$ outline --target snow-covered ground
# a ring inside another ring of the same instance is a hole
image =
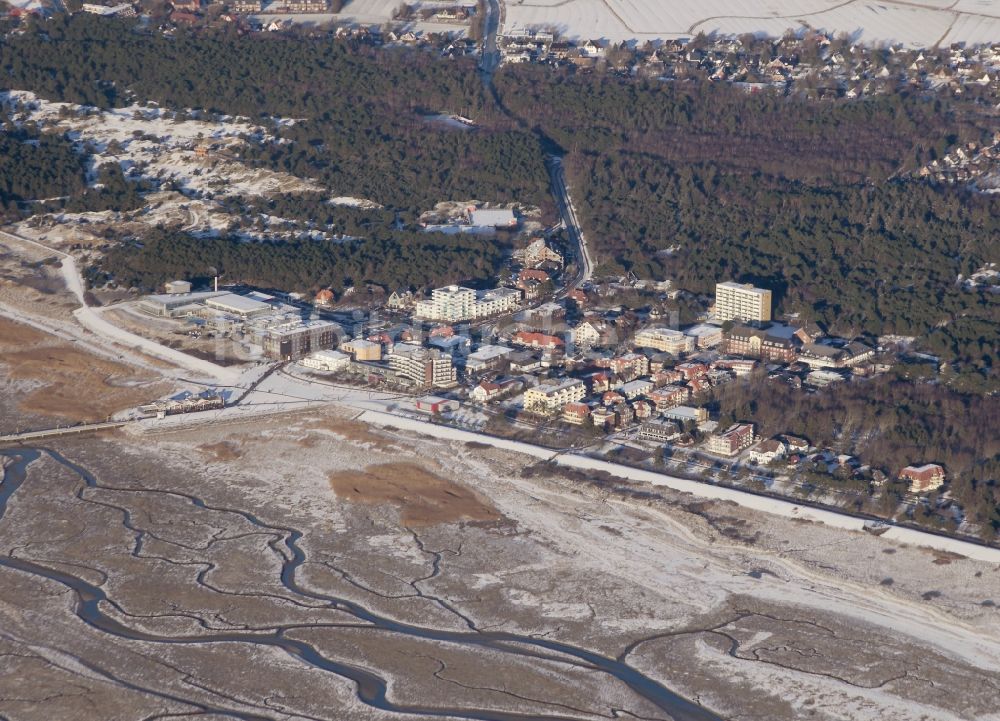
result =
[[[608,41],[649,40],[691,37],[699,32],[727,34],[756,33],[779,36],[789,29],[799,30],[805,26],[836,33],[848,33],[854,40],[868,43],[899,42],[916,48],[956,42],[982,43],[1000,40],[1000,3],[993,0],[924,0],[918,3],[899,0],[698,0],[508,0],[502,31],[535,27],[552,27],[567,37],[577,39],[603,39]]]
[[[351,0],[345,4],[342,13],[289,14],[285,13],[272,14],[268,12],[269,7],[265,7],[265,12],[256,16],[259,21],[266,23],[276,19],[282,20],[287,19],[295,23],[310,24],[334,23],[364,26],[381,26],[393,20],[392,14],[400,5],[400,0]],[[458,22],[423,21],[419,19],[407,24],[407,28],[421,33],[442,32],[464,34],[468,26]],[[408,4],[423,8],[442,8],[461,3],[448,3],[408,0]]]
[[[109,162],[119,163],[126,174],[162,182],[171,181],[186,194],[202,194],[212,196],[259,195],[313,191],[321,189],[314,182],[283,173],[248,166],[232,155],[245,143],[267,141],[273,139],[267,129],[244,118],[227,117],[217,120],[193,119],[176,119],[168,116],[170,111],[155,107],[133,106],[103,110],[73,104],[48,101],[26,91],[8,91],[0,95],[0,103],[9,106],[19,119],[35,121],[41,128],[67,133],[91,152],[92,169]]]

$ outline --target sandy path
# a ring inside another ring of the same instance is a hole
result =
[[[0,230],[0,235],[14,241],[38,247],[58,256],[61,261],[60,273],[67,287],[81,306],[72,313],[82,327],[100,337],[170,363],[189,372],[226,384],[234,384],[241,374],[240,369],[223,367],[164,346],[115,326],[103,318],[100,309],[87,306],[83,282],[75,258],[71,255],[38,242]]]

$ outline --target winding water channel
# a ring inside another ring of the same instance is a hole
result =
[[[296,572],[307,559],[299,543],[302,533],[293,528],[270,524],[243,510],[212,506],[196,496],[174,491],[143,488],[120,488],[101,484],[93,474],[54,451],[41,448],[0,449],[0,455],[8,458],[0,490],[0,539],[8,503],[15,493],[29,491],[28,468],[45,455],[72,472],[83,481],[76,495],[82,499],[86,489],[165,495],[186,500],[196,507],[217,512],[234,514],[276,538],[269,545],[282,556],[281,584],[290,593],[315,608],[336,609],[364,624],[360,628],[371,628],[401,637],[448,643],[489,650],[503,657],[554,662],[567,666],[603,673],[620,681],[676,721],[721,721],[721,717],[671,691],[626,663],[572,645],[548,639],[503,632],[441,630],[402,623],[380,615],[355,602],[305,588],[296,581]],[[331,660],[306,641],[287,637],[286,632],[325,628],[331,624],[277,626],[261,632],[221,632],[209,629],[196,635],[158,635],[130,627],[105,613],[104,607],[119,607],[100,587],[70,573],[22,557],[0,556],[1,567],[56,582],[72,590],[76,597],[75,615],[94,629],[117,638],[149,644],[198,645],[228,643],[279,649],[312,668],[353,681],[360,701],[379,710],[424,716],[489,721],[574,721],[585,717],[559,714],[530,715],[467,707],[434,707],[396,703],[387,696],[387,679],[363,665],[365,659],[358,659],[358,665]],[[276,717],[238,710],[239,701],[231,707],[217,706],[116,680],[121,685],[195,708],[194,713],[250,720],[271,719]],[[137,536],[133,556],[139,553],[145,532],[134,526],[128,510],[115,506],[123,515],[123,525]]]

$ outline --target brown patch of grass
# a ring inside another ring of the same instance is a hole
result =
[[[212,444],[203,444],[198,446],[197,449],[210,458],[211,461],[218,462],[227,462],[237,460],[243,456],[243,451],[238,445],[230,441],[222,441]]]
[[[934,557],[933,563],[937,565],[948,565],[954,561],[963,560],[967,557],[954,552],[952,552],[934,549],[932,553]]]
[[[372,431],[369,425],[359,421],[347,419],[324,418],[306,428],[313,430],[323,430],[332,432],[350,442],[368,444],[379,450],[390,450],[393,446],[390,440]]]
[[[363,471],[341,471],[330,473],[330,484],[339,497],[355,502],[370,504],[391,504],[399,508],[401,521],[404,526],[425,526],[463,521],[486,522],[500,522],[504,517],[486,501],[469,489],[433,473],[418,464],[406,462],[370,465]]]
[[[27,390],[14,399],[19,409],[25,414],[87,422],[100,421],[115,412],[140,404],[165,392],[168,386],[151,387],[152,378],[139,374],[126,365],[91,354],[72,344],[33,328],[4,318],[0,318],[0,361],[10,378],[41,383],[39,387]]]

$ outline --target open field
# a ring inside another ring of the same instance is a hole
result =
[[[62,442],[61,454],[94,475],[86,482],[58,457],[36,456],[0,521],[11,555],[0,563],[2,636],[0,714],[13,719],[72,719],[72,697],[107,720],[226,712],[270,719],[411,719],[418,708],[429,717],[506,718],[511,714],[579,720],[615,717],[694,719],[758,719],[995,721],[1000,656],[997,567],[864,534],[762,514],[661,489],[534,467],[535,459],[506,451],[435,440],[391,428],[358,432],[349,418],[332,409],[141,434]],[[477,499],[501,521],[469,522],[453,514],[409,519],[410,502],[430,503],[442,492]],[[77,617],[67,585],[107,595],[88,625]],[[363,503],[343,496],[329,484],[335,476],[365,480]],[[647,678],[645,687],[622,679],[623,668]]]
[[[555,28],[565,36],[576,39],[601,38],[614,42],[633,40],[640,41],[691,37],[700,32],[725,34],[758,33],[780,36],[788,29],[799,30],[806,26],[834,33],[847,33],[856,41],[868,43],[897,42],[914,47],[926,47],[957,42],[978,43],[1000,41],[1000,4],[973,0],[927,0],[916,2],[901,0],[762,0],[704,0],[700,2],[649,0],[507,0],[503,31],[542,26]]]
[[[102,421],[117,411],[125,410],[169,391],[171,385],[161,382],[156,374],[144,373],[121,363],[91,354],[84,349],[30,327],[0,317],[0,412],[0,432],[56,422],[85,422]]]
[[[339,24],[366,26],[382,26],[389,22],[394,22],[392,16],[401,3],[397,0],[348,0],[340,13],[313,13],[305,14],[269,13],[269,7],[264,7],[264,12],[255,17],[262,22],[268,22],[272,20],[290,19],[297,23],[317,25],[332,22]],[[460,23],[416,20],[405,24],[406,29],[427,33],[435,32],[440,33],[465,34],[469,25]],[[418,0],[412,0],[408,4],[421,8],[433,9],[449,7],[458,3]]]

